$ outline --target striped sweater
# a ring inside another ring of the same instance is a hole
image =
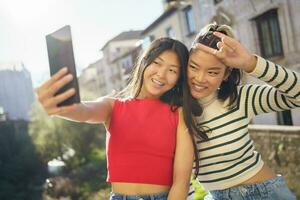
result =
[[[226,106],[229,101],[221,102],[216,99],[203,105],[204,111],[201,117],[197,119],[198,125],[211,130],[208,134],[208,141],[201,141],[196,139],[199,156],[200,159],[199,164],[200,165],[198,179],[205,189],[210,190],[219,190],[229,188],[239,184],[252,177],[259,172],[263,165],[263,161],[260,154],[256,151],[253,142],[248,132],[248,126],[252,117],[258,114],[291,109],[296,107],[300,107],[300,77],[298,73],[289,70],[257,56],[257,64],[253,72],[249,74],[267,83],[266,85],[255,85],[249,84],[238,87],[238,93],[237,104],[229,110]],[[190,195],[194,192],[190,190]]]

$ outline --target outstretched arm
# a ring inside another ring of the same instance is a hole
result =
[[[58,107],[57,105],[70,97],[75,94],[75,90],[76,89],[72,88],[59,95],[55,95],[57,91],[72,80],[73,78],[71,74],[67,74],[67,69],[63,68],[37,89],[37,93],[39,101],[47,113],[52,116],[56,116],[70,120],[74,121],[94,123],[100,123],[108,121],[111,113],[112,107],[114,100],[111,98],[103,97],[95,101],[86,102],[82,102],[78,104],[74,104],[66,106],[62,106]]]

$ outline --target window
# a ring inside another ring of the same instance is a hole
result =
[[[143,39],[142,46],[143,49],[147,48],[150,44],[155,38],[153,35],[148,35],[150,36],[147,36]]]
[[[184,9],[186,23],[187,31],[188,35],[194,33],[196,31],[196,27],[194,19],[193,10],[192,12],[192,8],[193,7],[189,6],[188,7]]]
[[[283,52],[281,38],[280,29],[278,21],[277,10],[271,10],[267,12],[260,16],[255,19],[257,27],[259,39],[259,42],[262,56],[266,58],[283,55]]]
[[[166,32],[167,36],[171,38],[175,38],[175,33],[172,27],[168,27],[166,30]]]
[[[288,111],[277,112],[277,119],[278,125],[290,125],[292,126],[293,124],[292,115],[290,110],[286,110]]]
[[[215,5],[223,1],[221,0],[214,0],[214,3]]]

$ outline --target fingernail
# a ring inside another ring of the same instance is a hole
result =
[[[218,32],[213,32],[213,34],[217,36],[221,36],[222,35]]]
[[[67,67],[64,67],[60,70],[64,72],[67,71]]]
[[[73,75],[72,74],[68,74],[67,77],[67,79],[71,80],[72,78],[73,80]]]

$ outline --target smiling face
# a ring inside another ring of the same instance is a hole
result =
[[[227,78],[229,74],[226,66],[222,63],[213,55],[204,52],[200,50],[196,50],[191,53],[188,64],[187,71],[188,82],[192,96],[197,99],[204,98],[216,92],[220,86],[223,80]]]
[[[171,89],[175,86],[180,74],[180,64],[179,59],[177,55],[173,50],[167,50],[162,52],[159,56],[154,59],[152,63],[148,66],[146,68],[143,75],[143,83],[140,94],[137,96],[140,98],[158,98],[166,92]]]

